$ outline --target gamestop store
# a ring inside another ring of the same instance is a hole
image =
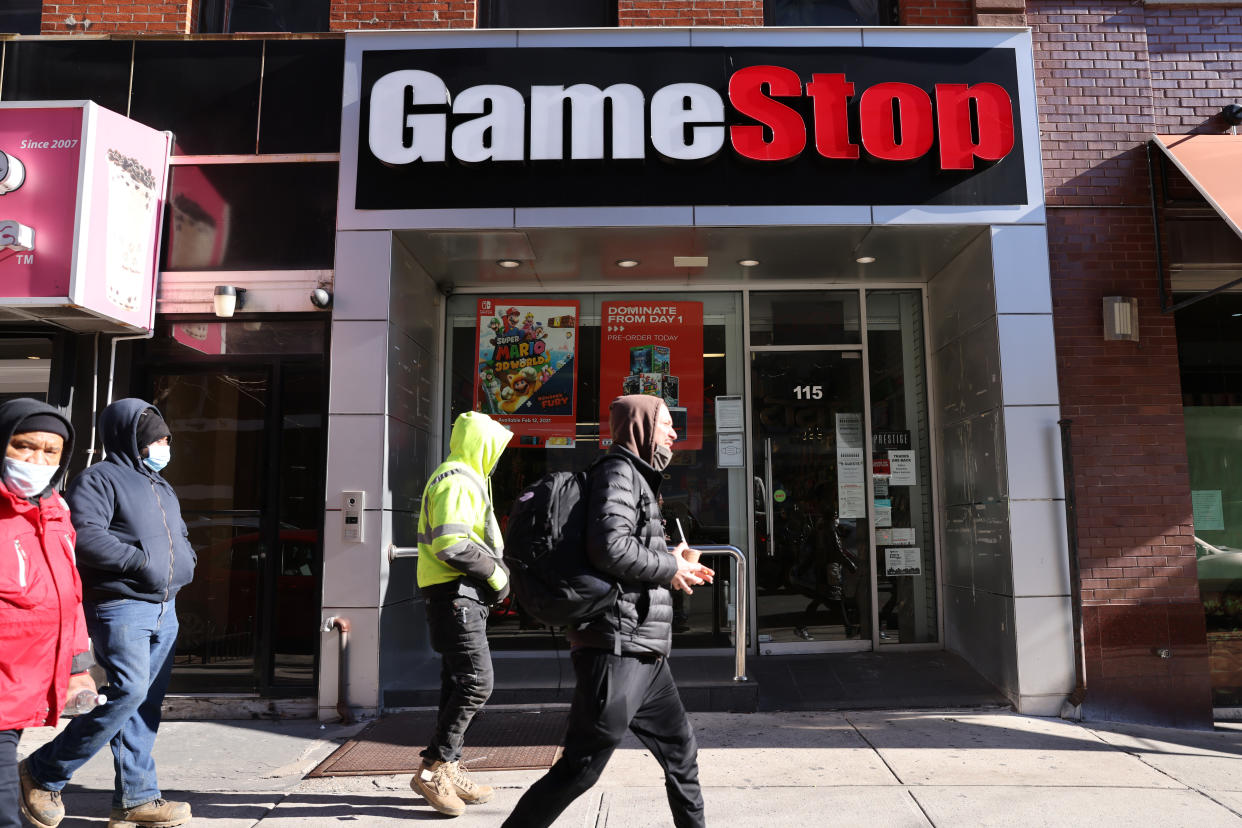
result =
[[[1055,714],[1075,683],[1049,273],[1030,37],[1026,29],[838,29],[460,30],[349,35],[347,39],[331,349],[323,615],[349,619],[349,702],[364,711],[434,702],[439,684],[410,558],[389,558],[389,547],[414,547],[422,484],[447,450],[449,426],[463,410],[485,410],[515,434],[492,479],[497,512],[505,515],[516,493],[548,471],[582,469],[608,444],[607,405],[620,393],[652,394],[667,401],[680,437],[660,494],[670,537],[738,547],[743,560],[715,557],[716,585],[677,597],[674,644],[680,656],[720,656],[722,679],[732,678],[732,648],[740,636],[752,660],[795,654],[943,649],[958,653],[1025,712]],[[493,613],[489,630],[498,665],[498,689],[572,685],[563,640],[511,605]],[[337,702],[339,659],[335,638],[323,638],[319,712],[329,718]]]

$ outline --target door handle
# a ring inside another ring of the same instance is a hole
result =
[[[774,501],[772,465],[772,439],[768,436],[764,441],[765,481],[766,490],[764,494],[768,542],[767,553],[768,557],[775,557]]]

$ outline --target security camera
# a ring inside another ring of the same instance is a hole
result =
[[[329,291],[323,288],[315,288],[310,295],[310,300],[315,307],[321,309],[327,309],[332,306],[333,298],[333,294]]]

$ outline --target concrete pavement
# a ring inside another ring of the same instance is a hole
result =
[[[1035,718],[998,711],[691,713],[700,745],[700,764],[709,824],[716,826],[854,825],[923,826],[1242,826],[1242,725],[1221,723],[1215,731],[1192,731]],[[164,723],[155,751],[165,795],[192,802],[195,826],[283,828],[316,828],[330,825],[391,826],[413,819],[442,820],[408,786],[409,776],[301,778],[356,730],[304,720],[275,721],[177,721]],[[658,765],[632,736],[615,755],[599,784],[560,818],[557,826],[671,826]],[[100,755],[84,766],[65,793],[67,828],[105,825],[112,785],[111,755]],[[498,788],[493,802],[471,808],[455,825],[499,826],[522,792],[541,772],[478,772],[475,778]],[[19,749],[23,756],[52,737],[52,728],[27,730]]]

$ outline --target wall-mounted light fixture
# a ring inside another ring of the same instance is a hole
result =
[[[1224,106],[1220,114],[1221,117],[1228,126],[1235,127],[1242,125],[1242,104],[1233,103]]]
[[[333,301],[333,294],[329,290],[322,288],[315,288],[310,295],[310,300],[315,308],[322,309],[327,309],[331,308]]]
[[[1134,297],[1109,296],[1103,298],[1103,318],[1104,340],[1109,341],[1139,341],[1138,322],[1138,300]]]
[[[246,289],[229,285],[219,285],[214,288],[213,305],[214,312],[217,317],[228,318],[233,316],[235,311],[244,308]]]

